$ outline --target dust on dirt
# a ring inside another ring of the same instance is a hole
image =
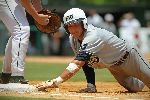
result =
[[[52,88],[47,90],[49,92],[40,92],[32,93],[34,92],[29,93],[25,93],[21,92],[20,93],[12,92],[0,92],[0,96],[12,96],[23,97],[40,98],[52,98],[61,99],[78,100],[98,100],[96,99],[105,100],[150,100],[150,89],[147,88],[149,87],[145,87],[142,91],[143,92],[131,93],[130,93],[116,82],[96,82],[97,89],[97,93],[78,93],[79,90],[86,87],[86,82],[63,82],[59,87],[59,89]],[[73,57],[61,57],[55,56],[57,57],[32,57],[28,56],[26,59],[27,62],[39,62],[56,63],[68,63],[73,60]],[[37,84],[41,81],[30,81],[30,84],[33,85]],[[145,56],[150,62],[150,54]],[[1,57],[0,60],[2,59]]]
[[[89,100],[93,99],[107,100],[111,100],[115,99],[120,100],[139,100],[149,100],[150,98],[150,90],[146,87],[144,88],[142,92],[132,93],[130,93],[116,82],[96,82],[97,89],[97,93],[78,93],[79,90],[86,87],[86,83],[84,82],[64,82],[59,86],[59,90],[58,88],[51,88],[47,89],[47,92],[41,92],[32,93],[34,92],[28,93],[22,93],[10,92],[12,93],[6,92],[1,92],[0,96],[13,96],[24,97],[41,98],[54,98],[58,99],[81,100]],[[40,81],[31,81],[30,84],[33,85],[40,83]]]

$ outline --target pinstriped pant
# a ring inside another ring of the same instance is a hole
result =
[[[30,33],[30,29],[29,24],[27,20],[24,8],[23,8],[19,2],[19,0],[1,0],[0,3],[0,20],[2,20],[5,25],[9,31],[9,32],[11,35],[6,46],[5,52],[5,56],[4,59],[2,72],[5,73],[12,73],[12,76],[24,76],[24,70],[25,58],[28,46],[29,39]]]
[[[128,57],[122,65],[118,66],[116,66],[108,68],[109,70],[115,78],[120,84],[121,85],[128,90],[134,92],[140,91],[144,88],[144,84],[145,85],[150,88],[150,66],[149,62],[146,61],[146,60],[139,51],[138,48],[133,48],[129,51],[129,55]]]

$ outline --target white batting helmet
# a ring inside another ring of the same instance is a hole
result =
[[[87,19],[85,14],[84,11],[78,8],[73,8],[69,10],[65,13],[63,18],[64,26],[68,26],[67,25],[72,23],[83,22],[84,28],[87,29]]]

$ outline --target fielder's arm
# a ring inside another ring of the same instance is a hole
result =
[[[38,14],[38,13],[30,1],[31,0],[20,0],[20,1],[22,5],[26,10],[38,23],[42,25],[47,25],[49,23],[49,19],[47,19],[51,17],[50,16],[41,14]]]
[[[22,5],[31,16],[35,18],[39,15],[38,14],[36,10],[30,1],[31,0],[20,0],[20,1]]]
[[[41,2],[41,0],[31,0],[33,6],[37,12],[41,11],[43,8]]]

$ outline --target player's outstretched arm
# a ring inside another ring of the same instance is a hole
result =
[[[42,91],[46,89],[47,88],[54,88],[58,87],[60,83],[64,82],[69,79],[78,72],[85,63],[84,61],[73,60],[69,65],[63,72],[60,76],[55,79],[53,79],[50,81],[43,82],[35,86],[39,89],[38,90]]]
[[[68,80],[69,79],[81,69],[81,67],[86,63],[83,61],[73,60],[69,65],[60,76],[63,80],[64,81]]]

